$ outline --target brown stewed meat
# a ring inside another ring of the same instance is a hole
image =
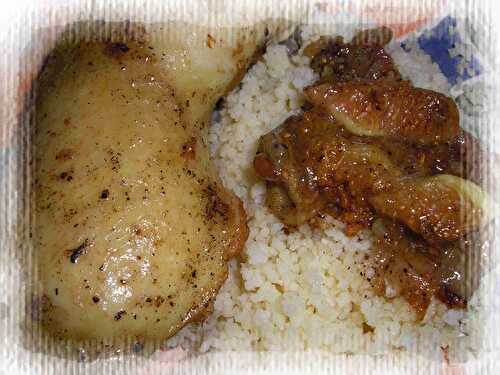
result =
[[[319,74],[321,81],[348,81],[356,79],[369,79],[374,80],[382,78],[397,80],[401,79],[400,73],[395,66],[391,57],[382,47],[392,39],[392,31],[386,27],[380,29],[366,30],[359,33],[355,36],[351,42],[345,43],[342,37],[338,36],[334,38],[322,37],[317,41],[311,44],[304,49],[304,55],[311,57],[311,66],[313,70]]]
[[[458,108],[451,98],[433,91],[413,87],[411,82],[402,80],[392,60],[382,47],[391,37],[384,28],[378,32],[371,30],[360,33],[349,43],[344,43],[342,38],[323,38],[306,48],[313,69],[320,73],[320,81],[304,90],[309,104],[301,114],[288,118],[283,124],[261,138],[254,164],[255,172],[267,182],[267,205],[276,216],[291,228],[316,220],[326,214],[334,215],[346,223],[346,235],[353,235],[362,229],[371,228],[375,238],[375,244],[369,267],[376,271],[369,281],[381,296],[389,289],[408,300],[421,319],[433,296],[452,307],[463,308],[477,285],[477,281],[485,262],[482,256],[488,249],[488,242],[479,235],[487,217],[486,194],[479,185],[482,181],[475,168],[488,154],[477,140],[460,128]],[[468,148],[472,143],[476,156],[472,157]]]
[[[459,115],[457,106],[449,97],[433,91],[413,87],[408,81],[397,82],[380,79],[376,81],[365,80],[337,83],[325,83],[305,88],[305,95],[310,102],[332,115],[354,134],[361,135],[403,139],[416,143],[432,143],[436,144],[451,141],[459,135]]]

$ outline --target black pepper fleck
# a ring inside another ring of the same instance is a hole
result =
[[[124,314],[125,316],[126,312],[127,311],[121,310],[117,312],[114,316],[114,320],[117,321],[121,319]]]
[[[75,264],[80,256],[85,252],[85,250],[88,245],[88,239],[85,239],[83,243],[76,248],[68,251],[72,252],[71,253],[70,258],[71,263]]]

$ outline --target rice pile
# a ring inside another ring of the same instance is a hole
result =
[[[419,323],[409,305],[402,298],[392,298],[390,287],[386,292],[387,298],[376,297],[366,279],[371,274],[363,260],[373,243],[369,230],[351,238],[344,235],[342,223],[330,218],[323,229],[313,229],[305,225],[289,235],[284,233],[282,223],[265,208],[265,185],[254,176],[252,163],[259,137],[280,124],[292,114],[297,113],[303,101],[302,89],[317,78],[309,66],[308,58],[301,56],[302,49],[294,56],[288,56],[286,45],[277,44],[268,48],[262,60],[252,67],[238,88],[229,95],[217,121],[212,126],[210,137],[212,153],[221,174],[224,184],[243,200],[249,218],[250,236],[245,248],[246,261],[240,264],[230,263],[230,276],[216,298],[214,314],[202,324],[188,326],[168,342],[168,346],[195,347],[202,352],[213,350],[287,350],[322,349],[335,353],[380,353],[397,348],[413,349],[422,345],[435,348],[448,344],[461,334],[463,312],[451,310],[437,300],[432,303],[423,321]],[[396,42],[387,47],[404,77],[411,78],[416,85],[447,93],[449,86],[437,67],[431,64],[430,58],[417,49],[407,52],[411,46],[405,45],[406,52]],[[303,28],[303,47],[319,36],[310,28]]]

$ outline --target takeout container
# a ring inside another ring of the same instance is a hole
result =
[[[437,348],[432,358],[402,352],[376,357],[365,355],[333,355],[323,352],[220,352],[197,355],[180,348],[158,351],[151,356],[118,354],[89,362],[83,356],[78,360],[46,355],[43,351],[28,347],[23,340],[23,319],[30,310],[30,300],[24,294],[24,276],[20,264],[29,258],[29,237],[26,233],[30,219],[29,202],[29,137],[27,105],[33,82],[45,57],[67,25],[80,21],[97,20],[112,21],[167,22],[171,20],[181,20],[194,24],[216,24],[222,26],[249,25],[261,20],[285,20],[290,29],[299,22],[319,24],[327,32],[339,33],[342,27],[387,25],[393,29],[397,41],[403,43],[410,38],[418,38],[419,45],[438,65],[452,87],[451,92],[459,103],[465,126],[499,152],[500,131],[496,124],[500,92],[498,84],[498,59],[499,43],[493,17],[498,9],[494,1],[342,1],[233,1],[229,0],[195,1],[52,1],[27,2],[12,2],[5,7],[1,36],[4,53],[0,63],[2,105],[0,109],[1,122],[0,135],[0,239],[2,246],[0,256],[0,328],[3,342],[0,348],[0,368],[3,373],[130,373],[145,374],[168,373],[354,373],[395,373],[455,374],[500,373],[500,278],[497,266],[487,278],[482,303],[483,311],[477,324],[482,327],[482,336],[478,338],[480,351],[463,362],[450,363],[443,348]],[[457,44],[456,55],[445,54],[452,44]],[[465,63],[457,60],[459,54],[465,55]],[[494,198],[498,200],[498,189],[493,189]]]

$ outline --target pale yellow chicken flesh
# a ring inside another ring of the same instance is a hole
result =
[[[35,166],[34,187],[36,213],[33,231],[39,278],[43,291],[42,323],[55,335],[79,340],[126,337],[164,339],[174,334],[188,322],[201,317],[207,312],[227,274],[227,261],[241,250],[247,236],[246,218],[241,201],[223,187],[210,160],[206,138],[207,129],[215,102],[230,88],[234,79],[248,64],[260,41],[258,31],[240,30],[241,37],[232,33],[189,32],[189,26],[173,25],[152,43],[146,38],[121,43],[83,42],[76,47],[61,47],[48,61],[39,83],[35,121]],[[231,43],[223,38],[231,34]]]

